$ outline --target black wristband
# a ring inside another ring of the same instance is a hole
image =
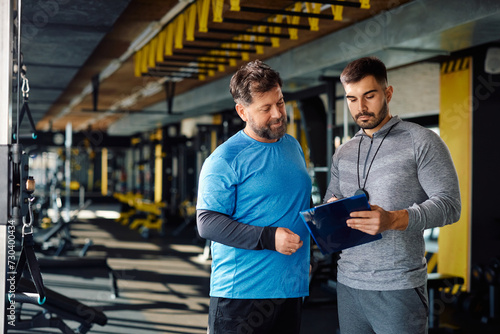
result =
[[[266,249],[275,251],[276,249],[275,242],[275,238],[277,227],[273,227],[265,226],[263,230],[261,236],[261,243],[263,248]]]

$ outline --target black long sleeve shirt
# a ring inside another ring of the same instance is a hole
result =
[[[218,212],[207,210],[197,210],[197,222],[198,232],[202,238],[208,239],[228,246],[251,250],[261,250],[266,249],[271,250],[275,250],[275,236],[277,227],[261,226],[255,226],[241,223],[232,219],[228,216]]]

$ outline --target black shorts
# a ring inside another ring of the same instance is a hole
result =
[[[302,298],[278,299],[234,299],[215,297],[210,297],[208,334],[272,334],[278,333],[287,334],[298,334],[300,330],[302,303]]]

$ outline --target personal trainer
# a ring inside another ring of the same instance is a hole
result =
[[[423,233],[425,229],[439,227],[456,222],[460,218],[461,205],[458,178],[449,150],[440,137],[431,130],[391,115],[389,106],[393,93],[393,87],[388,85],[386,67],[380,60],[374,57],[365,57],[349,63],[342,73],[341,78],[351,116],[361,129],[352,139],[338,148],[333,157],[331,172],[331,180],[324,199],[330,201],[363,193],[370,199],[371,211],[353,212],[347,222],[348,226],[373,235],[381,233],[382,239],[341,251],[338,262],[337,287],[338,310],[341,334],[378,333],[389,334],[414,333],[427,333],[428,300],[426,287],[427,271]]]

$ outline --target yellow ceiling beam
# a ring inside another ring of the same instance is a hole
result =
[[[150,49],[149,47],[148,59],[147,63],[148,67],[155,67],[156,63],[156,55],[158,44],[158,35],[154,38],[153,38],[149,44]]]
[[[173,49],[182,49],[184,40],[189,41],[195,41],[195,29],[198,22],[198,32],[208,32],[208,18],[212,9],[213,22],[223,22],[224,0],[198,0],[187,8],[170,22],[148,43],[134,55],[134,75],[139,76],[148,72],[148,67],[155,67],[157,62],[164,61],[164,56],[173,56]],[[261,42],[265,41],[266,36],[251,35],[251,32],[265,33],[267,29],[270,34],[281,34],[283,27],[274,27],[263,25],[257,25],[249,29],[247,34],[233,38],[234,42],[230,44],[241,50],[241,60],[246,61],[250,60],[250,55],[247,50],[252,47],[248,44],[242,44],[237,41],[254,41]],[[294,16],[292,12],[305,12],[313,14],[320,14],[322,6],[320,3],[310,2],[296,2],[288,8],[292,14],[287,15],[279,14],[268,18],[267,22],[280,23],[284,21],[291,25],[300,25],[301,16]],[[338,21],[343,19],[343,5],[331,5],[333,19]],[[223,56],[234,56],[235,52],[216,50],[210,53],[218,60],[224,60]],[[319,18],[308,17],[310,31],[319,31]],[[230,0],[230,11],[241,11],[240,0]],[[288,32],[291,40],[298,40],[298,28],[289,27]],[[269,36],[272,46],[280,47],[280,38]],[[264,46],[260,44],[254,46],[257,54],[264,55]],[[360,0],[361,8],[370,8],[370,0]],[[234,58],[228,58],[229,66],[236,66],[238,60]],[[218,71],[224,71],[226,67],[222,64],[218,64]],[[212,69],[207,75],[214,75],[215,73]],[[204,75],[200,75],[200,79],[206,78]],[[204,58],[200,58],[201,63]]]
[[[150,45],[148,44],[147,44],[143,47],[142,52],[143,50],[142,55],[140,59],[141,61],[141,73],[147,73],[148,71],[148,62]]]
[[[158,35],[158,42],[156,56],[156,61],[159,62],[163,61],[164,57],[165,48],[166,40],[166,36],[167,34],[166,29],[162,29],[162,30]]]
[[[135,77],[141,77],[142,73],[141,68],[141,63],[142,49],[141,49],[134,54],[134,73]]]
[[[319,14],[321,12],[321,8],[322,4],[316,3],[305,2],[306,8],[306,12],[309,13]],[[318,31],[319,29],[319,18],[309,17],[308,19],[311,31]]]
[[[282,23],[283,21],[284,16],[282,15],[278,15],[274,16],[276,17],[270,18],[269,22]],[[279,41],[280,41],[279,37],[271,37],[271,42],[273,47],[279,47],[280,45]],[[277,34],[280,34],[281,32],[281,27],[269,27],[270,32]]]
[[[167,56],[171,56],[173,55],[173,51],[174,31],[175,27],[173,23],[174,22],[172,22],[167,25],[166,29],[165,44],[165,48],[164,55]]]
[[[196,2],[196,6],[198,15],[198,28],[199,32],[208,32],[208,21],[210,6],[210,0],[199,0]]]
[[[222,13],[223,15],[223,10],[224,0],[212,0],[212,6],[213,18],[213,22],[217,22],[219,23],[223,22],[223,18]]]
[[[298,25],[300,21],[300,17],[298,16],[293,16],[287,15],[287,23],[289,24]],[[297,40],[298,38],[298,29],[296,28],[288,28],[288,32],[291,40]],[[302,3],[300,2],[296,2],[293,7],[292,11],[296,12],[300,12],[302,9]]]
[[[240,0],[230,0],[230,10],[233,11],[240,11]]]
[[[343,10],[344,6],[338,5],[331,5],[332,13],[334,21],[342,21],[343,19]],[[341,1],[345,1],[343,0],[338,0]]]
[[[185,26],[185,15],[180,14],[174,21],[175,27],[175,33],[174,48],[177,49],[182,49],[183,47],[184,28]]]
[[[186,17],[185,16],[186,28],[186,41],[194,41],[195,37],[194,36],[195,31],[196,19],[197,9],[195,5],[191,5],[184,13]]]
[[[267,29],[267,26],[263,25],[259,25],[261,26],[256,26],[252,27],[252,31],[256,32],[265,33]],[[258,54],[264,54],[264,46],[262,45],[256,45],[255,47],[257,55]],[[261,42],[265,41],[265,37],[261,36],[255,36],[256,41]]]

